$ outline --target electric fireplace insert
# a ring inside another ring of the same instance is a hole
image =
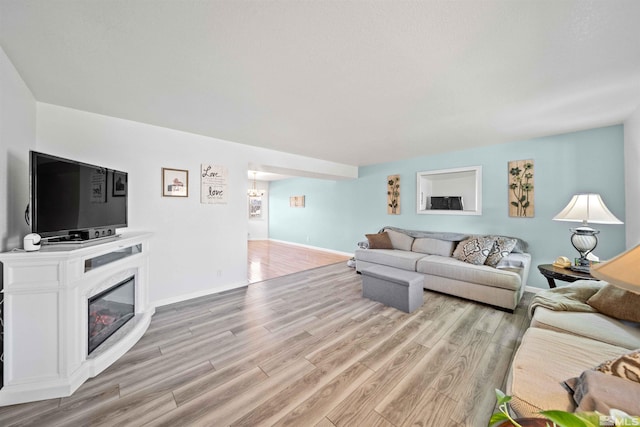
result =
[[[128,321],[135,316],[135,276],[131,276],[110,288],[90,298],[88,302],[88,354],[91,354],[94,350]]]

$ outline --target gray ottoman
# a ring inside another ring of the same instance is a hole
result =
[[[386,266],[378,265],[365,268],[361,271],[363,283],[363,289],[362,293],[363,297],[371,299],[406,312],[410,313],[423,305],[423,290],[424,276],[418,273]]]

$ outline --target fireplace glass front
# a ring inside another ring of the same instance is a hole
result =
[[[134,316],[135,310],[135,276],[131,276],[110,288],[90,298],[88,306],[88,354],[91,354],[96,348]]]

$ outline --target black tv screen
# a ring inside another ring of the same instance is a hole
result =
[[[74,235],[83,239],[97,237],[99,233],[110,233],[116,228],[127,227],[127,173],[98,166],[87,164],[42,153],[31,151],[30,162],[30,184],[31,190],[30,199],[32,232],[37,233],[44,237],[59,237]],[[91,230],[91,237],[86,233]]]

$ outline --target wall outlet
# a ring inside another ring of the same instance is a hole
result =
[[[222,276],[222,270],[217,270],[217,276],[220,277]]]
[[[306,237],[306,241],[309,242],[310,242],[310,236],[307,235]]]

